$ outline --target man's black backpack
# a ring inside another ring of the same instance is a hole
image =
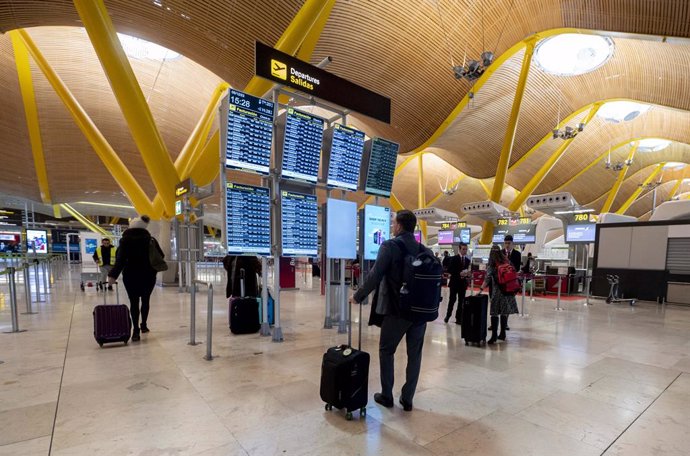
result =
[[[441,283],[443,272],[443,268],[440,261],[435,257],[431,251],[420,243],[417,255],[411,254],[402,240],[394,239],[393,243],[400,248],[403,254],[402,283],[399,299],[401,317],[414,322],[427,322],[436,320],[438,316],[439,304],[441,300]]]

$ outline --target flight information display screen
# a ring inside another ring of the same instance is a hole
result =
[[[347,190],[356,191],[358,186],[365,136],[364,132],[338,124],[335,124],[333,128],[328,131],[326,144],[330,145],[328,170],[327,179],[327,186],[335,188],[341,188]]]
[[[316,183],[318,178],[321,150],[323,138],[323,130],[325,121],[319,117],[290,108],[287,109],[285,117],[281,173],[283,178],[305,181],[309,183]]]
[[[441,245],[449,245],[453,244],[453,231],[451,230],[440,230],[438,233],[438,244]]]
[[[596,236],[596,222],[594,216],[588,213],[575,213],[569,218],[566,229],[565,238],[566,243],[591,243],[595,242]]]
[[[266,100],[246,94],[242,92],[230,89],[229,94],[226,152],[226,168],[257,172],[264,175],[269,174],[273,128],[274,104]]]
[[[375,138],[367,142],[367,148],[369,152],[369,162],[364,189],[367,194],[386,197],[390,197],[393,183],[397,157],[399,149],[399,144],[380,138]]]
[[[536,224],[532,224],[532,221],[530,217],[521,217],[516,219],[504,218],[499,218],[493,233],[493,243],[503,243],[505,235],[512,235],[514,244],[532,244],[536,242]]]
[[[227,253],[232,255],[253,254],[264,256],[270,255],[271,250],[270,197],[270,192],[268,188],[234,183],[226,183],[226,225]]]
[[[282,239],[282,256],[304,256],[313,257],[318,255],[318,242],[317,223],[318,211],[317,196],[282,190],[281,195]]]

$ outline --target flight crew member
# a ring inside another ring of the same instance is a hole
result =
[[[447,311],[444,321],[447,324],[452,316],[454,305],[457,298],[458,304],[455,320],[456,324],[461,324],[462,320],[462,310],[468,285],[468,280],[470,265],[470,261],[467,255],[468,246],[464,243],[460,243],[458,247],[458,254],[449,259],[447,271],[450,276],[449,285],[450,293]]]
[[[522,256],[520,252],[514,248],[513,237],[512,235],[506,235],[504,238],[504,247],[503,252],[506,258],[508,259],[515,269],[515,271],[519,272],[521,267],[522,260]],[[505,329],[507,330],[511,329],[507,326],[508,317],[506,314],[506,322]]]
[[[104,287],[108,279],[108,275],[115,263],[116,256],[115,251],[115,247],[113,246],[108,238],[103,238],[100,246],[96,250],[93,256],[94,261],[98,264],[100,272],[99,286]],[[108,285],[108,290],[112,290],[112,285]]]

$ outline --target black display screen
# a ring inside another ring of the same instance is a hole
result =
[[[375,138],[368,142],[369,154],[369,163],[365,185],[365,193],[378,196],[390,197],[394,178],[397,157],[399,149],[399,145],[381,138]]]
[[[282,240],[282,256],[317,256],[318,252],[318,244],[317,221],[318,213],[317,196],[287,191],[281,191]]]
[[[284,136],[282,154],[282,167],[281,174],[283,178],[305,181],[311,183],[316,183],[318,177],[321,151],[323,136],[324,120],[316,116],[296,110],[289,107],[285,115]]]
[[[270,255],[271,250],[270,197],[270,192],[268,188],[232,183],[226,183],[226,199],[227,253],[237,255],[245,254]]]
[[[266,100],[246,94],[242,92],[231,89],[229,90],[226,153],[226,168],[257,172],[264,175],[269,175],[273,129],[274,104]]]
[[[358,184],[364,144],[365,136],[364,132],[338,124],[336,124],[329,133],[330,150],[327,183],[328,187],[342,188],[347,190],[356,191]]]
[[[536,224],[532,224],[530,217],[522,217],[521,218],[515,219],[501,218],[497,220],[497,224],[494,229],[492,242],[497,243],[503,243],[505,235],[512,235],[514,244],[534,244],[536,241]]]

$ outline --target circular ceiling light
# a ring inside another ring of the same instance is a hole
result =
[[[638,148],[639,151],[648,152],[656,152],[664,149],[670,145],[672,141],[656,138],[648,138],[639,141]]]
[[[664,169],[676,170],[680,170],[686,167],[686,163],[676,162],[668,162],[664,165]]]
[[[578,75],[590,72],[604,64],[613,55],[614,43],[610,38],[604,36],[583,34],[561,34],[542,40],[537,46],[535,52],[535,61],[540,68],[548,73],[563,76],[569,76]]]
[[[615,101],[605,103],[597,112],[597,116],[611,123],[618,123],[630,121],[647,112],[652,107],[648,104],[629,101]]]
[[[180,57],[180,54],[157,44],[139,38],[119,33],[117,34],[123,49],[128,57],[139,59],[147,59],[163,61],[168,60],[172,60]]]

